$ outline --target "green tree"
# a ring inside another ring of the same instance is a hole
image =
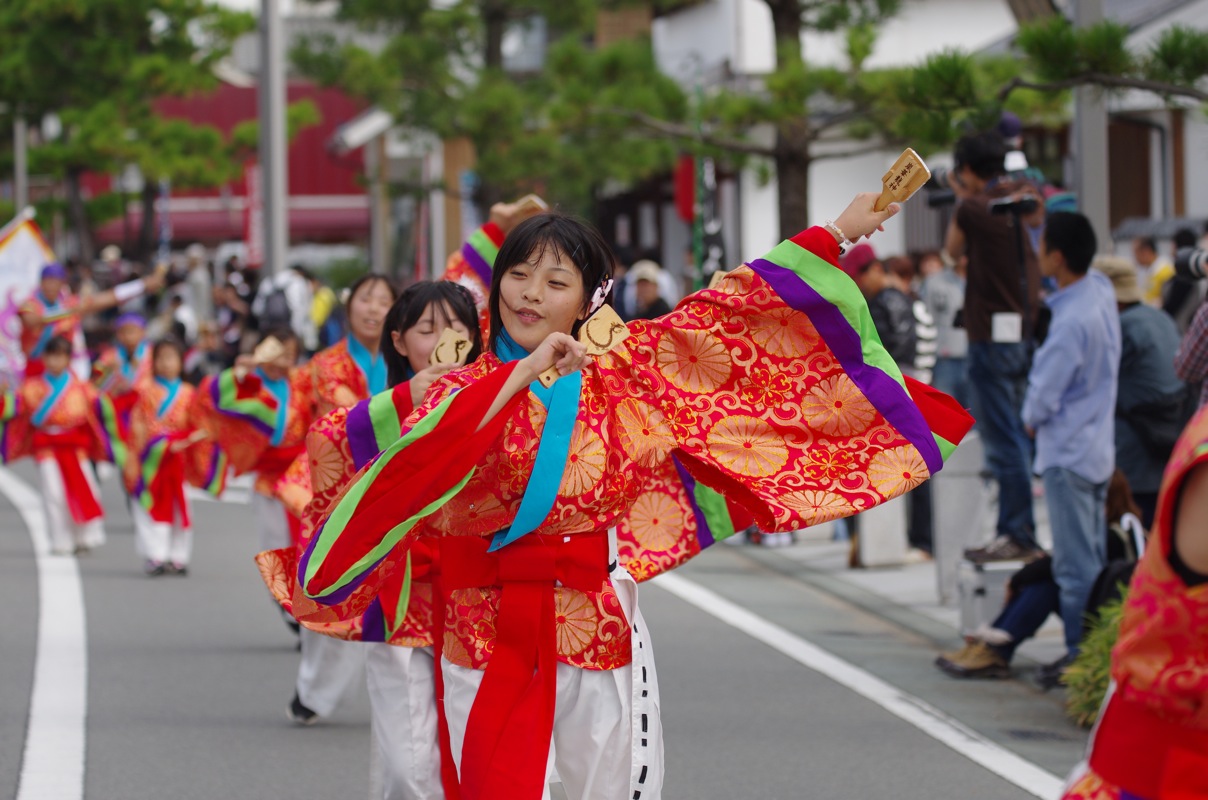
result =
[[[113,171],[127,164],[138,164],[150,185],[164,177],[181,186],[214,186],[234,177],[239,166],[231,161],[228,144],[215,128],[162,118],[152,109],[155,98],[188,95],[215,87],[214,66],[227,55],[235,38],[254,27],[254,18],[201,0],[45,0],[33,4],[24,0],[0,0],[0,98],[10,110],[36,122],[51,114],[59,119],[61,134],[31,151],[31,167],[64,179],[70,222],[79,239],[82,258],[93,257],[88,214],[81,189],[81,178],[86,171]],[[150,188],[143,199],[154,199]]]

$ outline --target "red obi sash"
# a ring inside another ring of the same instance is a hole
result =
[[[147,510],[152,520],[161,523],[172,523],[178,510],[183,528],[192,527],[185,492],[185,459],[182,452],[172,452],[170,444],[160,463],[154,479],[148,487],[152,505]]]
[[[85,429],[78,428],[61,433],[35,432],[32,439],[34,451],[49,450],[58,465],[63,478],[67,505],[75,524],[82,524],[101,517],[103,511],[92,485],[86,478],[80,459],[80,450],[87,451],[93,440]]]
[[[1133,795],[1151,800],[1201,800],[1208,796],[1208,731],[1163,720],[1140,705],[1122,700],[1118,696],[1111,699],[1096,732],[1090,765],[1101,777]]]
[[[544,786],[555,711],[557,653],[554,584],[588,592],[600,591],[608,576],[608,537],[605,531],[566,537],[531,534],[490,554],[490,539],[474,536],[453,536],[440,539],[440,566],[434,581],[434,632],[437,699],[443,750],[447,741],[441,659],[446,595],[453,590],[497,586],[501,588],[494,649],[470,713],[462,751],[460,793],[464,800],[528,799],[541,797]]]

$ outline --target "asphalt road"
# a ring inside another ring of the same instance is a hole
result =
[[[80,561],[88,630],[88,700],[85,796],[91,800],[367,797],[369,751],[368,702],[363,690],[314,728],[295,728],[284,718],[298,663],[293,637],[281,622],[252,562],[257,540],[249,507],[235,503],[198,503],[195,557],[189,577],[145,578],[134,552],[132,525],[112,480],[105,487],[109,543]],[[666,798],[945,798],[1013,799],[1033,796],[880,707],[656,586],[643,587],[642,603],[658,659],[667,754]],[[1078,758],[1086,737],[1063,720],[1058,696],[1040,694],[1019,682],[969,684],[949,681],[929,666],[942,632],[889,620],[852,598],[837,599],[808,574],[770,552],[720,546],[681,571],[684,576],[909,693],[1053,774],[1064,775]],[[37,578],[28,534],[11,504],[0,494],[0,601],[8,612],[0,629],[0,798],[15,797],[29,707],[37,630]],[[27,464],[15,473],[32,482]]]

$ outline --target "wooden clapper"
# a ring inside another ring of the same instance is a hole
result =
[[[883,211],[892,202],[903,203],[922,187],[931,177],[930,171],[924,162],[912,148],[907,148],[884,175],[882,179],[883,191],[873,206],[875,211]]]
[[[611,306],[605,305],[583,323],[578,334],[578,340],[585,345],[589,356],[600,356],[612,350],[629,336],[629,329]],[[561,376],[556,366],[552,366],[537,377],[542,385],[548,388]]]
[[[452,328],[446,327],[443,331],[435,347],[429,357],[429,365],[444,364],[458,366],[464,365],[472,346],[470,340]]]

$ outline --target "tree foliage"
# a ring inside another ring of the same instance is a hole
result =
[[[10,112],[36,122],[51,114],[58,118],[60,134],[30,152],[31,168],[64,178],[68,189],[68,208],[85,258],[91,256],[88,215],[80,190],[80,176],[86,171],[114,171],[127,164],[136,164],[148,180],[169,179],[181,186],[214,186],[229,180],[238,171],[224,137],[213,127],[163,118],[154,112],[153,100],[167,96],[185,96],[215,87],[214,67],[229,53],[233,39],[254,27],[253,17],[201,0],[0,0],[0,98]]]

